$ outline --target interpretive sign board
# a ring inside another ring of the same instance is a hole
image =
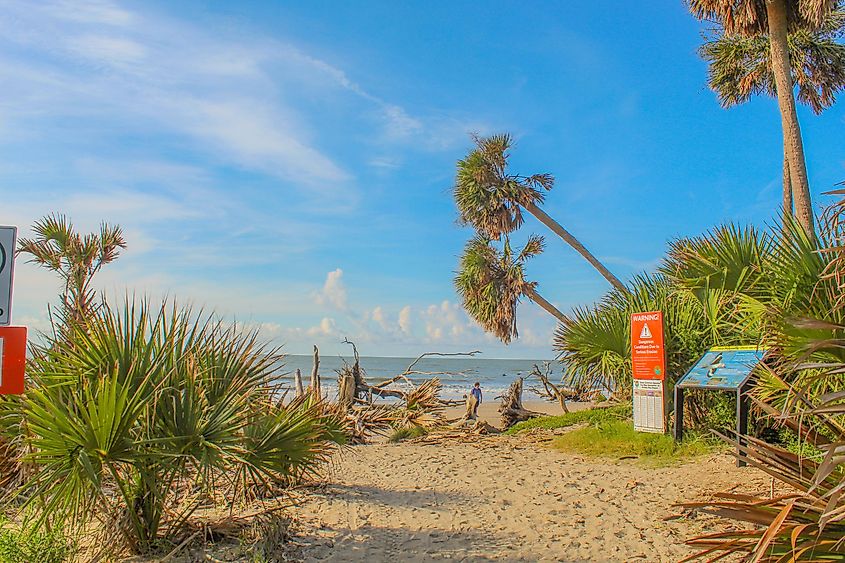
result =
[[[0,395],[20,394],[24,392],[24,380],[26,356],[27,327],[0,327]]]
[[[746,390],[753,371],[762,361],[767,351],[754,346],[740,346],[736,347],[715,347],[708,350],[677,384],[674,389],[675,417],[674,438],[679,441],[683,439],[684,425],[684,390],[689,389],[700,389],[735,393],[736,403],[736,430],[738,438],[738,446],[744,445],[743,435],[747,434],[749,405]],[[737,466],[745,465],[741,448],[737,456]]]
[[[666,404],[665,400],[666,390],[666,362],[664,338],[663,313],[658,311],[631,314],[631,351],[633,382],[633,409],[635,430],[645,432],[662,433],[666,431]]]
[[[10,324],[11,320],[12,291],[13,283],[13,273],[17,231],[16,227],[4,226],[0,226],[0,326],[6,326]]]
[[[732,390],[743,386],[749,378],[753,369],[762,361],[765,351],[753,346],[743,347],[718,347],[712,348],[706,353],[700,359],[677,384],[680,387]]]

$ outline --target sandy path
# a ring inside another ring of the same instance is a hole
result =
[[[675,561],[689,553],[682,539],[712,528],[716,521],[708,517],[662,520],[677,511],[669,506],[676,501],[694,499],[706,491],[724,490],[742,480],[744,490],[766,490],[769,481],[754,469],[734,467],[731,457],[720,455],[675,468],[649,469],[628,461],[602,463],[557,452],[520,438],[487,437],[475,443],[435,445],[411,444],[360,446],[345,454],[324,486],[299,511],[310,546],[303,551],[306,561],[425,561],[435,559],[523,561]]]

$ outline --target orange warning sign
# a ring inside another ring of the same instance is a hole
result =
[[[0,327],[0,395],[20,394],[24,393],[24,379],[26,356],[26,347],[27,331],[26,327]]]
[[[644,380],[665,380],[666,364],[664,343],[663,314],[659,311],[652,312],[634,313],[631,318],[631,354],[633,378]]]

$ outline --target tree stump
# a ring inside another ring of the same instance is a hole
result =
[[[474,420],[478,417],[476,415],[476,411],[478,404],[478,399],[472,394],[468,394],[466,401],[466,410],[463,420]]]
[[[304,395],[304,391],[301,371],[298,367],[294,372],[295,389],[296,397],[300,398]]]
[[[338,403],[347,408],[352,406],[356,397],[356,384],[354,375],[348,371],[340,371],[338,378]]]
[[[310,392],[315,400],[320,400],[322,397],[319,373],[319,365],[320,363],[318,346],[314,345],[313,360],[313,364],[310,383]]]
[[[541,414],[525,409],[522,403],[523,379],[522,377],[516,379],[502,398],[501,404],[498,410],[501,416],[504,431],[518,422],[541,416]]]

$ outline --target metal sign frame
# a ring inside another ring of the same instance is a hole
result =
[[[674,436],[676,441],[682,441],[684,430],[684,390],[689,389],[699,389],[734,393],[736,404],[736,429],[739,448],[737,454],[737,466],[741,467],[746,465],[741,447],[745,445],[745,440],[741,437],[748,432],[748,424],[749,400],[747,394],[751,377],[754,370],[763,360],[767,351],[754,346],[742,346],[738,347],[715,347],[708,350],[674,387],[674,411],[675,415]],[[721,385],[705,384],[687,381],[696,371],[704,368],[708,369],[708,379],[720,369],[728,368],[725,363],[720,363],[724,352],[750,352],[755,351],[756,361],[752,364],[746,364],[741,371],[737,365],[730,369],[735,372],[740,371],[748,372],[733,385]],[[710,363],[704,366],[705,361]],[[716,354],[715,360],[713,354]]]
[[[11,324],[11,314],[14,279],[14,267],[17,232],[17,228],[13,226],[0,226],[0,326],[7,326]]]

